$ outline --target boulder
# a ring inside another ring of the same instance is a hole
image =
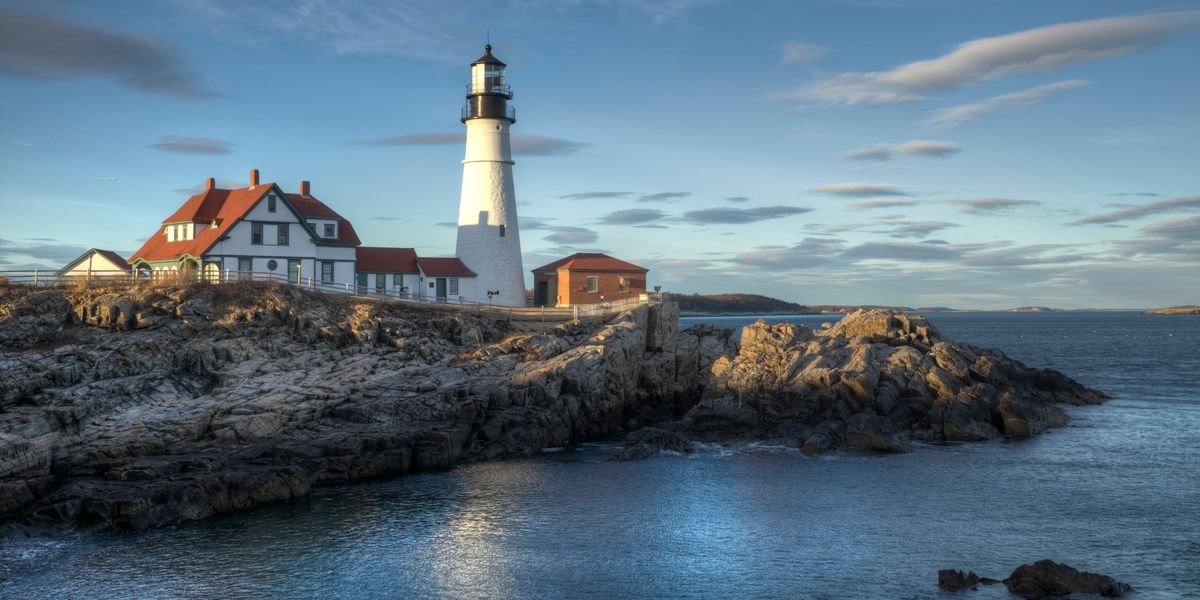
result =
[[[1098,595],[1104,597],[1120,597],[1132,590],[1131,586],[1107,576],[1088,572],[1079,571],[1069,566],[1049,560],[1041,560],[1034,563],[1020,565],[1003,581],[1009,592],[1027,599],[1036,599],[1061,597],[1077,593]]]
[[[965,572],[951,569],[938,570],[938,585],[940,588],[952,591],[960,591],[970,589],[975,589],[980,582],[980,578],[972,571]]]

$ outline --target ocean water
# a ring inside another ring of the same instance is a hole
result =
[[[664,455],[632,464],[607,462],[617,445],[597,444],[550,450],[532,458],[462,466],[453,471],[322,490],[307,500],[265,506],[240,514],[143,533],[84,533],[0,542],[0,598],[738,598],[1010,598],[1000,585],[961,595],[936,589],[936,570],[953,567],[1003,579],[1016,565],[1046,557],[1133,583],[1140,598],[1198,598],[1200,590],[1200,317],[1090,311],[1086,313],[937,313],[929,318],[951,338],[999,348],[1031,365],[1054,367],[1114,397],[1102,406],[1071,408],[1072,424],[1031,440],[918,446],[912,454],[893,456],[845,453],[808,457],[788,448],[757,445],[706,446],[689,455]],[[684,319],[741,326],[753,318]],[[837,317],[796,317],[812,327]]]

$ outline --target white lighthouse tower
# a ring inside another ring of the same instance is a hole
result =
[[[484,55],[471,64],[471,80],[461,118],[467,129],[457,237],[456,256],[478,276],[463,296],[466,300],[510,306],[525,306],[526,299],[513,176],[509,129],[516,119],[514,109],[507,104],[513,95],[505,80],[505,64],[492,55],[489,43]]]

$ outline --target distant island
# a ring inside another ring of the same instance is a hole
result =
[[[841,314],[863,309],[890,310],[925,313],[948,312],[970,312],[965,310],[946,307],[918,307],[870,305],[806,305],[756,294],[731,293],[706,295],[704,294],[671,294],[671,300],[679,304],[681,313],[685,315],[790,315]]]
[[[1163,315],[1199,314],[1200,314],[1200,306],[1192,305],[1186,305],[1184,306],[1179,306],[1148,310],[1144,314]]]
[[[823,311],[818,308],[755,294],[730,293],[709,295],[693,294],[671,294],[670,299],[678,304],[682,314],[731,314],[752,315],[775,314],[822,314]]]
[[[1027,306],[1023,307],[1020,307],[1009,309],[1009,312],[1059,312],[1062,310],[1053,308],[1038,306]]]

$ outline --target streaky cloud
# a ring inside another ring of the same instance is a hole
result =
[[[1146,216],[1164,213],[1195,210],[1200,210],[1200,196],[1183,197],[1158,201],[1143,205],[1131,207],[1116,211],[1086,217],[1075,222],[1080,225],[1113,223],[1141,218]]]
[[[685,212],[680,219],[684,222],[694,224],[745,224],[774,219],[811,212],[814,210],[810,208],[778,205],[745,209],[734,207],[722,207],[696,210]]]
[[[161,138],[159,142],[149,145],[150,148],[166,152],[185,154],[206,155],[215,155],[228,154],[232,152],[233,142],[212,138],[169,135]]]
[[[56,80],[96,76],[111,79],[119,85],[142,92],[193,100],[210,98],[221,95],[204,87],[200,78],[180,55],[173,43],[166,39],[139,34],[106,30],[89,24],[73,22],[51,15],[24,12],[0,6],[0,71],[31,78]]]
[[[569,140],[537,135],[512,133],[510,139],[512,152],[517,155],[536,156],[563,156],[571,154],[589,145],[588,144]],[[351,142],[355,145],[378,147],[399,146],[460,145],[465,143],[466,136],[463,132],[427,133],[392,136]]]
[[[991,198],[979,198],[975,199],[956,199],[946,200],[947,204],[961,207],[962,212],[973,214],[995,214],[1005,212],[1015,208],[1039,206],[1043,202],[1021,199]]]
[[[846,72],[822,79],[794,90],[772,94],[770,98],[822,105],[860,105],[883,104],[919,100],[927,93],[958,88],[1012,73],[1045,71],[1069,65],[1103,60],[1149,48],[1196,28],[1200,21],[1200,11],[1190,10],[1103,18],[1050,25],[998,36],[976,39],[962,43],[949,52],[935,58],[908,63],[880,72]]]
[[[912,140],[899,144],[877,144],[855,149],[843,154],[842,158],[850,160],[891,160],[899,156],[945,158],[961,152],[961,147],[951,142],[928,140]]]
[[[1018,107],[1036,105],[1059,93],[1090,86],[1091,82],[1084,80],[1069,80],[1036,87],[1013,93],[995,96],[971,103],[953,106],[937,110],[926,122],[927,127],[940,130],[946,130],[955,128],[988,115]]]
[[[852,182],[848,183],[835,183],[822,185],[809,189],[808,192],[826,194],[835,196],[854,197],[889,196],[907,196],[912,195],[896,185],[888,183],[871,183]]]

